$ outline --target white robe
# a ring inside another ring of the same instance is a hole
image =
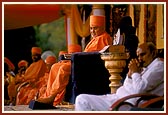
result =
[[[114,102],[123,97],[127,96],[131,94],[143,93],[147,93],[154,94],[162,96],[164,95],[164,63],[162,60],[161,62],[159,58],[156,58],[152,63],[139,74],[140,73],[133,73],[131,77],[133,78],[131,79],[127,76],[123,84],[124,85],[120,87],[115,94],[100,95],[96,95],[82,94],[78,95],[75,102],[75,110],[78,111],[107,111]],[[133,103],[138,99],[136,98],[137,99],[133,99],[127,100],[132,103]]]

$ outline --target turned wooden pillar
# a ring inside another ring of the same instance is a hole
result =
[[[111,76],[109,78],[110,82],[111,81],[109,85],[109,86],[111,89],[111,93],[115,93],[116,91],[122,84],[121,82],[122,78],[120,75],[123,70],[123,69],[126,65],[126,60],[125,47],[121,45],[122,46],[118,45],[113,45],[115,46],[110,46],[109,51],[109,52],[102,53],[101,55],[101,59],[105,61],[105,66],[109,72]]]

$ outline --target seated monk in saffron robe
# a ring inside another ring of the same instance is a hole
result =
[[[24,104],[26,105],[30,103],[31,100],[37,98],[37,97],[42,95],[44,94],[47,87],[47,85],[49,74],[51,67],[55,62],[56,64],[56,57],[54,56],[47,56],[47,58],[45,60],[46,65],[47,69],[47,70],[44,76],[39,79],[35,84],[35,87],[32,87],[32,89],[30,88],[31,89],[27,92],[29,92],[27,96],[29,97],[26,99]]]
[[[44,60],[42,60],[41,55],[42,51],[41,48],[37,47],[32,47],[32,49],[31,50],[33,63],[26,69],[24,77],[25,80],[24,83],[21,84],[18,89],[19,91],[17,95],[16,101],[16,105],[19,105],[24,103],[24,102],[27,98],[28,93],[27,90],[28,90],[32,87],[36,85],[35,84],[39,79],[40,77],[44,76],[45,73],[47,69]]]
[[[42,61],[41,55],[42,51],[41,48],[37,47],[33,47],[31,52],[32,54],[32,58],[33,62],[27,69],[25,73],[25,80],[30,82],[32,81],[36,81],[45,74],[46,70],[47,70],[46,65],[44,61],[43,59]]]
[[[41,97],[36,100],[43,103],[52,104],[54,105],[52,106],[56,106],[56,105],[61,103],[63,100],[66,89],[66,87],[69,81],[69,78],[71,70],[71,61],[69,60],[62,60],[53,65],[50,71],[49,76],[47,87],[45,94]],[[92,39],[91,40],[87,45],[84,51],[85,52],[92,52],[99,51],[108,45],[112,45],[112,39],[109,34],[105,31],[105,16],[92,16],[94,15],[90,16],[90,30]],[[78,45],[69,45],[68,48],[68,53],[80,52],[81,50],[80,46]]]
[[[6,70],[4,70],[5,75],[4,78],[5,76],[4,80],[4,84],[5,82],[4,86],[5,90],[4,88],[5,96],[5,104],[9,103],[11,103],[11,105],[14,101],[14,93],[16,93],[12,90],[10,90],[13,85],[15,82],[15,72],[14,74],[15,67],[11,60],[6,57],[4,57],[4,65],[5,63],[4,67],[6,64],[7,69],[6,67]],[[9,101],[8,99],[9,97]],[[6,102],[7,100],[7,103]]]
[[[26,70],[28,67],[28,62],[26,60],[22,60],[18,62],[18,73],[17,73],[15,78],[15,82],[16,90],[18,86],[25,81],[24,79],[24,75]]]
[[[8,85],[8,94],[10,98],[11,96],[12,102],[11,100],[12,105],[15,105],[15,101],[17,93],[17,89],[20,84],[24,82],[24,77],[25,71],[28,66],[28,62],[26,60],[22,60],[18,62],[18,72],[15,77],[15,81],[12,83]]]

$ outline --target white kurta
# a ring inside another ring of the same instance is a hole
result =
[[[119,99],[125,96],[127,96],[131,94],[143,93],[147,93],[154,94],[162,96],[164,95],[164,63],[162,60],[161,62],[159,58],[156,58],[152,63],[139,74],[140,73],[133,73],[131,77],[133,78],[131,79],[127,76],[123,84],[124,85],[120,87],[115,94],[99,95],[99,96],[97,95],[81,94],[77,96],[75,103],[75,110],[78,111],[107,111],[112,104]],[[127,101],[134,103],[137,100],[135,99],[131,99]]]

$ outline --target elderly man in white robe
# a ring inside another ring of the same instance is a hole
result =
[[[164,95],[164,62],[160,60],[160,59],[156,57],[157,53],[157,52],[156,48],[154,44],[150,42],[146,43],[144,43],[139,45],[137,49],[137,54],[138,58],[136,59],[132,59],[128,65],[129,71],[123,84],[114,94],[100,95],[81,94],[77,96],[75,103],[75,110],[78,111],[105,111],[109,110],[110,106],[119,99],[125,96],[131,95],[132,94],[143,93],[147,93],[154,94],[162,96]],[[127,101],[130,101],[131,103],[135,103],[136,99],[131,99]]]

